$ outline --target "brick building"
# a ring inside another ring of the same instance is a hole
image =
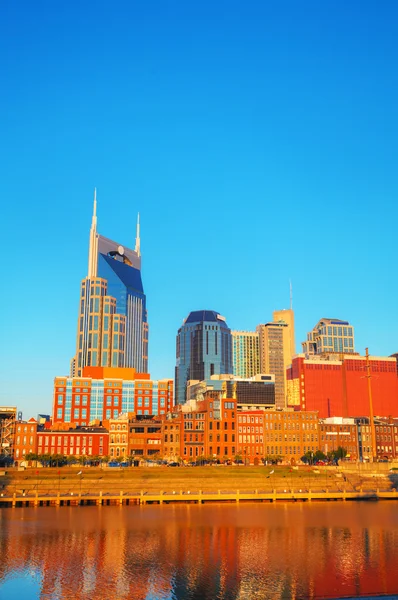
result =
[[[164,415],[172,409],[174,403],[173,396],[173,380],[169,379],[157,380],[151,380],[149,374],[138,373],[132,368],[118,368],[84,367],[82,377],[56,377],[54,384],[53,413],[53,423],[64,422],[85,426],[94,421],[100,422],[116,418],[122,413],[134,413],[138,415]]]
[[[23,461],[26,455],[30,453],[37,453],[37,432],[38,426],[37,422],[33,417],[27,421],[17,421],[15,425],[14,455],[14,460],[17,462]]]
[[[183,424],[182,411],[167,414],[167,419],[162,419],[162,443],[163,441],[162,451],[163,457],[170,462],[174,462],[181,458],[181,433],[183,430]]]
[[[315,411],[267,411],[264,416],[265,446],[265,455],[272,458],[274,456],[282,456],[284,460],[294,463],[301,459],[307,452],[316,452],[319,447],[318,413]]]
[[[293,358],[292,364],[287,371],[288,393],[288,405],[297,409],[303,410],[318,411],[321,419],[335,416],[348,417],[360,417],[369,414],[369,403],[366,361],[365,357],[350,355],[345,355],[338,360],[335,355],[326,355],[322,357],[306,358],[302,354]],[[384,417],[391,415],[398,415],[398,379],[396,358],[390,357],[369,357],[374,414]]]
[[[157,417],[150,417],[143,415],[134,415],[129,419],[128,426],[128,454],[130,458],[141,457],[149,458],[157,456],[161,458],[163,453],[162,442],[162,421]]]
[[[340,447],[344,448],[347,452],[346,458],[352,461],[357,461],[359,458],[358,433],[358,428],[355,419],[339,417],[333,417],[325,419],[321,419],[319,423],[319,437],[320,435],[319,446],[320,450],[326,454],[336,451]]]
[[[67,430],[58,430],[54,428],[51,430],[37,432],[37,452],[39,455],[46,454],[59,454],[67,456],[88,456],[103,456],[108,455],[109,434],[107,429],[100,427],[77,427]]]

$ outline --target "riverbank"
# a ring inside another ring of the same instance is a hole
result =
[[[0,498],[39,496],[43,497],[74,496],[86,496],[99,497],[100,493],[105,496],[125,496],[133,498],[142,494],[157,494],[161,493],[184,494],[213,493],[219,495],[231,492],[254,493],[261,490],[265,494],[286,494],[286,490],[295,493],[306,493],[310,490],[314,494],[333,493],[359,493],[392,492],[398,487],[398,475],[390,472],[367,472],[343,471],[337,467],[302,467],[295,469],[287,467],[248,467],[177,467],[103,468],[58,468],[28,469],[21,471],[14,469],[7,470],[0,479]]]

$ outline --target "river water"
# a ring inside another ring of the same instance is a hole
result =
[[[287,504],[243,504],[100,507],[22,508],[0,510],[0,598],[27,600],[36,598],[166,600],[267,599],[359,597],[363,595],[398,594],[398,502],[388,502]]]

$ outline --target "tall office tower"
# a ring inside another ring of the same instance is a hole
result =
[[[238,377],[249,378],[261,372],[260,371],[259,334],[257,332],[241,331],[232,331],[232,340],[233,344],[232,348],[233,354],[233,374]]]
[[[176,342],[176,355],[175,386],[176,404],[183,404],[186,400],[186,390],[187,382],[191,380],[201,381],[207,379],[216,374],[225,374],[233,372],[232,355],[232,336],[225,319],[215,311],[203,310],[191,312],[184,321],[182,326],[178,331]]]
[[[273,322],[258,325],[256,329],[259,335],[260,361],[260,373],[267,373],[275,375],[275,407],[283,410],[286,406],[286,369],[288,365],[286,362],[287,352],[285,352],[286,342],[289,338],[288,329],[290,325],[283,321]]]
[[[275,311],[273,313],[273,322],[282,322],[286,323],[289,327],[283,329],[285,338],[284,339],[284,348],[285,362],[287,366],[290,365],[293,357],[296,353],[295,346],[295,339],[294,316],[294,312],[292,308]]]
[[[350,325],[348,321],[344,321],[336,319],[332,319],[322,318],[316,325],[307,335],[307,340],[302,343],[303,353],[308,356],[321,355],[327,353],[348,353],[352,354],[355,353],[354,336],[354,328]]]
[[[140,231],[139,216],[137,223],[135,250],[131,250],[97,233],[96,198],[96,191],[94,197],[94,205],[89,246],[88,274],[81,284],[80,302],[77,335],[76,353],[71,362],[71,375],[81,377],[84,366],[101,367],[131,367],[142,373],[148,372],[148,329],[146,303],[141,277]]]

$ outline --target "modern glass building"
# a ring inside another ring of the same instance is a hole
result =
[[[327,353],[347,353],[351,354],[355,353],[354,332],[354,328],[350,325],[348,321],[344,321],[336,319],[332,319],[322,318],[316,325],[311,332],[307,333],[307,340],[302,343],[303,353],[309,356],[320,355]]]
[[[224,317],[214,311],[206,310],[190,312],[178,332],[176,343],[176,368],[175,372],[176,404],[183,404],[186,400],[186,390],[188,381],[193,380],[202,381],[208,379],[213,375],[233,373],[232,352],[232,335]]]
[[[96,200],[95,196],[92,224],[90,232],[88,275],[81,284],[76,353],[71,363],[71,375],[80,377],[85,366],[101,367],[131,367],[142,373],[148,373],[148,331],[146,301],[141,278],[141,264],[139,220],[137,224],[137,233],[135,251],[127,248],[97,233]]]

